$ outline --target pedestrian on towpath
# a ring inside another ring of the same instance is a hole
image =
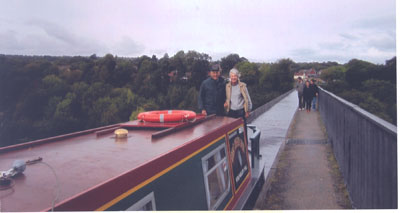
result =
[[[312,97],[313,99],[313,91],[315,91],[311,88],[310,84],[311,83],[307,80],[303,89],[303,96],[306,108],[306,111],[309,112],[310,112]]]
[[[298,79],[296,83],[296,89],[298,94],[298,98],[299,102],[298,103],[298,107],[299,111],[302,110],[304,110],[304,106],[303,93],[304,84],[303,81],[301,77],[298,77]]]
[[[315,112],[316,110],[316,106],[317,98],[319,94],[319,90],[317,85],[315,83],[315,79],[312,79],[310,83],[310,87],[312,88],[312,92],[313,96],[312,101],[312,108]]]

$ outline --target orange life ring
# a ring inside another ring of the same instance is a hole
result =
[[[167,122],[178,122],[183,121],[192,120],[196,118],[196,113],[192,111],[186,110],[164,110],[160,111],[152,111],[139,113],[137,117],[139,120],[149,122],[158,122],[162,123]]]

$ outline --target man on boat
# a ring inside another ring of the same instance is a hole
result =
[[[219,116],[224,116],[224,102],[226,98],[225,89],[226,84],[225,79],[221,77],[221,69],[218,63],[211,66],[208,78],[202,82],[199,93],[198,102],[198,106],[201,111],[202,115],[208,115],[215,114]]]

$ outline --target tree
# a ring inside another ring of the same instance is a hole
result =
[[[371,78],[373,78],[372,74],[376,68],[374,65],[368,62],[363,61],[361,60],[353,59],[350,61],[345,65],[347,69],[345,74],[345,78],[349,85],[353,87],[354,88],[360,88],[362,84],[362,82]]]
[[[390,81],[391,83],[396,85],[396,57],[394,57],[391,59],[386,61],[386,63],[383,67],[381,71],[377,77],[377,79],[386,80],[386,81]]]
[[[328,83],[332,83],[334,81],[340,80],[344,80],[345,74],[345,67],[343,66],[332,66],[334,67],[330,67],[322,71],[320,78],[328,82]]]
[[[269,66],[264,65],[263,67],[262,65],[262,75],[259,81],[259,83],[264,91],[273,90],[271,91],[285,92],[291,89],[292,88],[293,78],[293,72],[291,68],[292,64],[294,63],[292,60],[288,59],[282,59],[275,63]]]
[[[184,76],[187,71],[187,69],[185,61],[185,54],[182,50],[178,52],[171,58],[170,62],[172,70],[176,70],[177,72],[177,78],[180,79]]]
[[[53,75],[47,75],[47,76],[43,78],[42,83],[44,88],[49,96],[64,96],[65,94],[68,90],[68,86],[62,79],[57,76],[52,74]]]
[[[243,61],[236,65],[240,73],[240,80],[244,82],[248,85],[257,85],[260,73],[256,64],[245,61]]]
[[[179,106],[179,105],[183,100],[185,96],[187,89],[182,85],[174,84],[176,85],[171,85],[168,90],[167,99],[169,102],[168,108],[170,109],[174,109]]]
[[[117,113],[116,115],[119,121],[127,121],[132,111],[132,109],[136,108],[137,104],[136,97],[129,88],[117,88],[113,89],[110,95],[112,101],[115,105],[117,109]]]
[[[187,69],[187,73],[185,73],[185,77],[189,76],[189,84],[194,85],[199,90],[202,80],[207,77],[207,73],[209,70],[211,57],[206,54],[199,53],[195,51],[189,51],[185,56],[185,62]]]
[[[396,102],[396,86],[390,82],[382,80],[371,79],[366,81],[362,82],[362,90],[371,94],[375,98],[385,103],[390,104],[395,104]]]
[[[160,71],[157,66],[157,63],[151,60],[145,59],[147,60],[143,60],[140,66],[138,73],[134,82],[134,90],[138,94],[147,98],[151,97],[155,94],[157,94],[159,82],[161,81],[161,75]]]
[[[76,95],[69,93],[62,101],[58,103],[53,117],[52,119],[51,126],[53,130],[51,132],[54,134],[61,134],[76,131],[82,128],[82,127],[79,120],[80,118],[75,117],[73,110],[74,107],[73,107],[75,99],[76,99]]]
[[[91,117],[91,119],[95,121],[97,127],[98,126],[103,126],[120,122],[120,121],[117,115],[118,111],[116,104],[112,101],[110,97],[102,97],[94,102],[93,107],[93,113]]]
[[[195,87],[191,87],[186,94],[184,100],[179,104],[178,108],[180,109],[184,109],[189,110],[196,111],[198,110],[197,106],[198,96],[198,92],[196,88]]]
[[[239,56],[238,54],[234,53],[233,54],[229,54],[228,56],[221,58],[221,62],[220,64],[222,69],[222,73],[226,74],[237,64],[244,61],[247,61],[247,59]]]

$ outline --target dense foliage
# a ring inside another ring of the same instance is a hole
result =
[[[367,62],[355,59],[351,60],[347,63],[343,65],[338,65],[330,67],[322,71],[321,78],[326,81],[326,85],[324,86],[328,91],[332,92],[345,99],[378,116],[387,121],[397,125],[396,87],[396,57],[395,57],[387,61],[384,65],[377,65]]]
[[[164,109],[187,109],[197,111],[197,100],[198,92],[201,82],[206,78],[212,58],[206,54],[193,51],[186,52],[180,51],[170,58],[167,54],[160,58],[144,56],[137,58],[121,58],[109,54],[103,57],[92,56],[88,57],[12,56],[0,55],[0,146],[4,146],[67,133],[126,121],[135,119],[137,114],[142,111]],[[254,109],[292,88],[293,78],[292,66],[293,62],[287,58],[272,64],[260,64],[252,63],[235,53],[221,59],[220,63],[225,77],[232,67],[236,66],[241,73],[241,79],[248,84],[249,92],[253,101]]]

